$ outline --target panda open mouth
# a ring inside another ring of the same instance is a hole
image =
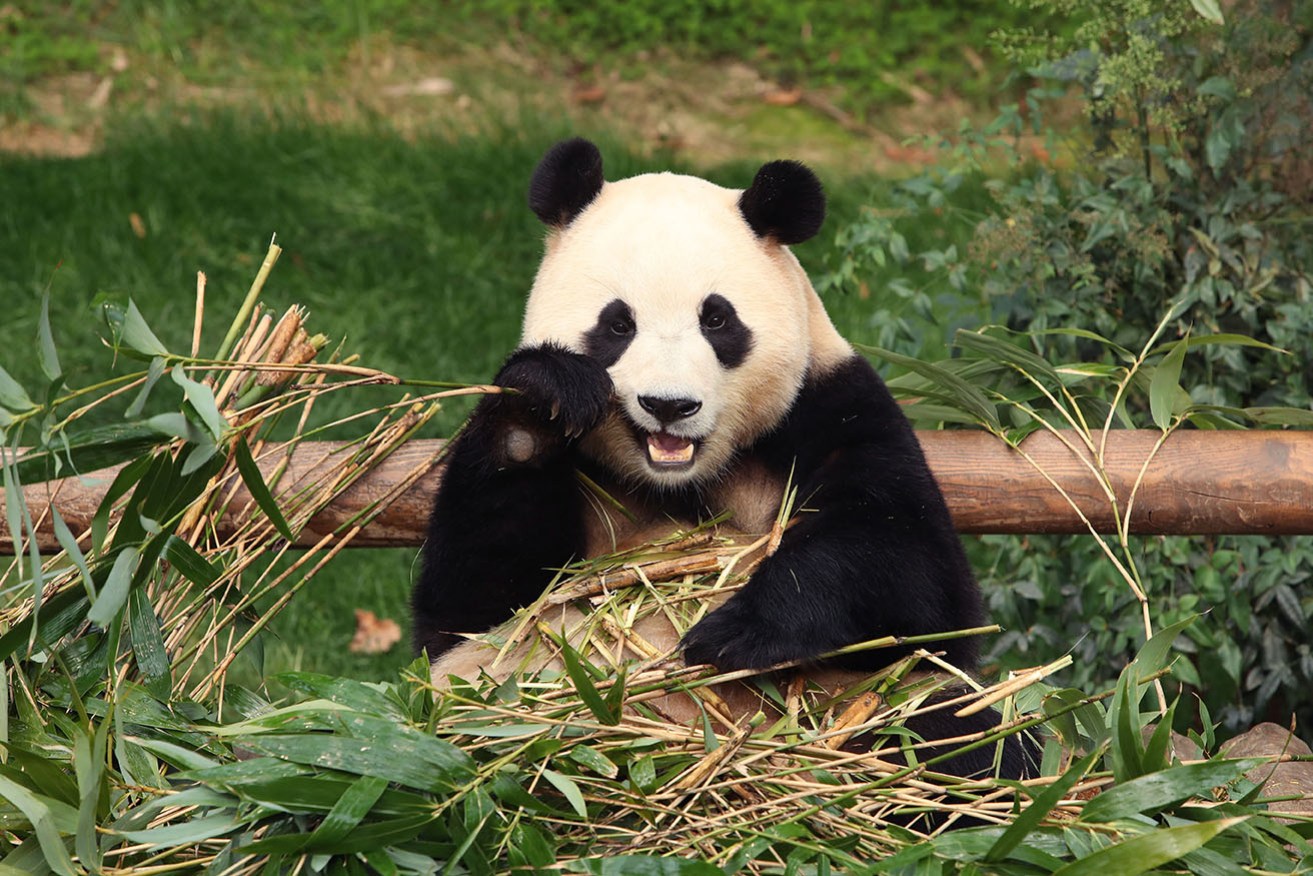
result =
[[[647,433],[646,446],[649,463],[658,468],[677,468],[691,465],[698,445],[694,440],[664,432]]]

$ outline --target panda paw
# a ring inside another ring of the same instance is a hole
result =
[[[509,358],[494,380],[497,385],[516,390],[498,397],[491,411],[505,461],[514,464],[530,464],[563,449],[569,442],[580,437],[600,424],[605,415],[612,392],[612,382],[604,366],[596,360],[551,344],[519,350]]]
[[[680,644],[687,665],[711,664],[723,671],[746,669],[764,669],[782,663],[800,660],[813,655],[796,646],[796,640],[756,613],[749,604],[735,597],[708,615],[685,634]]]

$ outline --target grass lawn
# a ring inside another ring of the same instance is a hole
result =
[[[297,302],[310,308],[310,328],[340,340],[366,364],[411,377],[468,382],[487,381],[517,341],[522,305],[540,253],[542,228],[524,204],[528,175],[547,145],[572,132],[542,119],[477,135],[402,137],[386,125],[328,126],[290,115],[271,119],[226,112],[202,116],[146,117],[120,122],[109,132],[104,148],[80,159],[0,156],[0,195],[7,207],[0,216],[0,365],[33,391],[42,385],[32,348],[42,292],[51,289],[51,318],[64,367],[73,386],[104,376],[112,363],[94,302],[132,297],[164,344],[183,349],[191,338],[196,270],[208,276],[206,349],[215,349],[274,233],[285,250],[263,297],[278,308]],[[344,647],[354,628],[353,608],[362,607],[404,623],[415,549],[348,552],[320,575],[277,621],[275,638],[265,643],[265,671],[294,668],[375,678],[406,662],[405,645],[380,658],[351,655]],[[832,218],[820,238],[798,249],[812,272],[819,270],[836,230],[881,183],[878,179],[833,178],[820,168],[831,194]],[[607,136],[600,136],[611,178],[673,166],[669,156],[643,158]],[[872,340],[872,302],[836,295],[830,305],[842,331],[855,340]],[[727,185],[746,186],[757,161],[697,170]],[[324,417],[375,406],[389,390],[370,389],[319,411]],[[435,421],[433,435],[450,434],[470,408],[456,402]]]

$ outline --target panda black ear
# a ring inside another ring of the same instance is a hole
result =
[[[825,216],[825,197],[820,181],[810,169],[797,161],[781,160],[765,164],[757,173],[751,186],[743,192],[739,200],[739,209],[747,223],[759,237],[769,237],[781,244],[792,245],[808,240],[819,231]]]
[[[553,146],[540,161],[532,176],[528,196],[529,206],[542,222],[550,226],[563,227],[568,224],[591,203],[604,184],[602,155],[594,144],[582,138],[573,138]]]

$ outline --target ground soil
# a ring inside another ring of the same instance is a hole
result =
[[[103,72],[51,76],[23,86],[23,111],[0,118],[0,151],[74,157],[96,150],[108,122],[118,114],[229,106],[303,110],[328,124],[383,118],[403,132],[476,129],[490,121],[513,121],[525,112],[569,118],[576,128],[609,131],[635,146],[675,151],[694,164],[709,165],[747,156],[785,155],[855,173],[890,173],[932,161],[934,151],[908,142],[913,138],[955,128],[962,118],[981,117],[988,111],[949,94],[933,94],[910,86],[904,100],[860,117],[844,107],[841,92],[784,87],[739,61],[695,62],[661,53],[626,64],[624,70],[601,67],[575,68],[559,60],[543,58],[504,42],[493,46],[446,55],[427,54],[405,46],[377,45],[349,59],[340,69],[314,78],[268,71],[237,72],[205,84],[190,81],[178,70],[123,48],[106,46]]]

